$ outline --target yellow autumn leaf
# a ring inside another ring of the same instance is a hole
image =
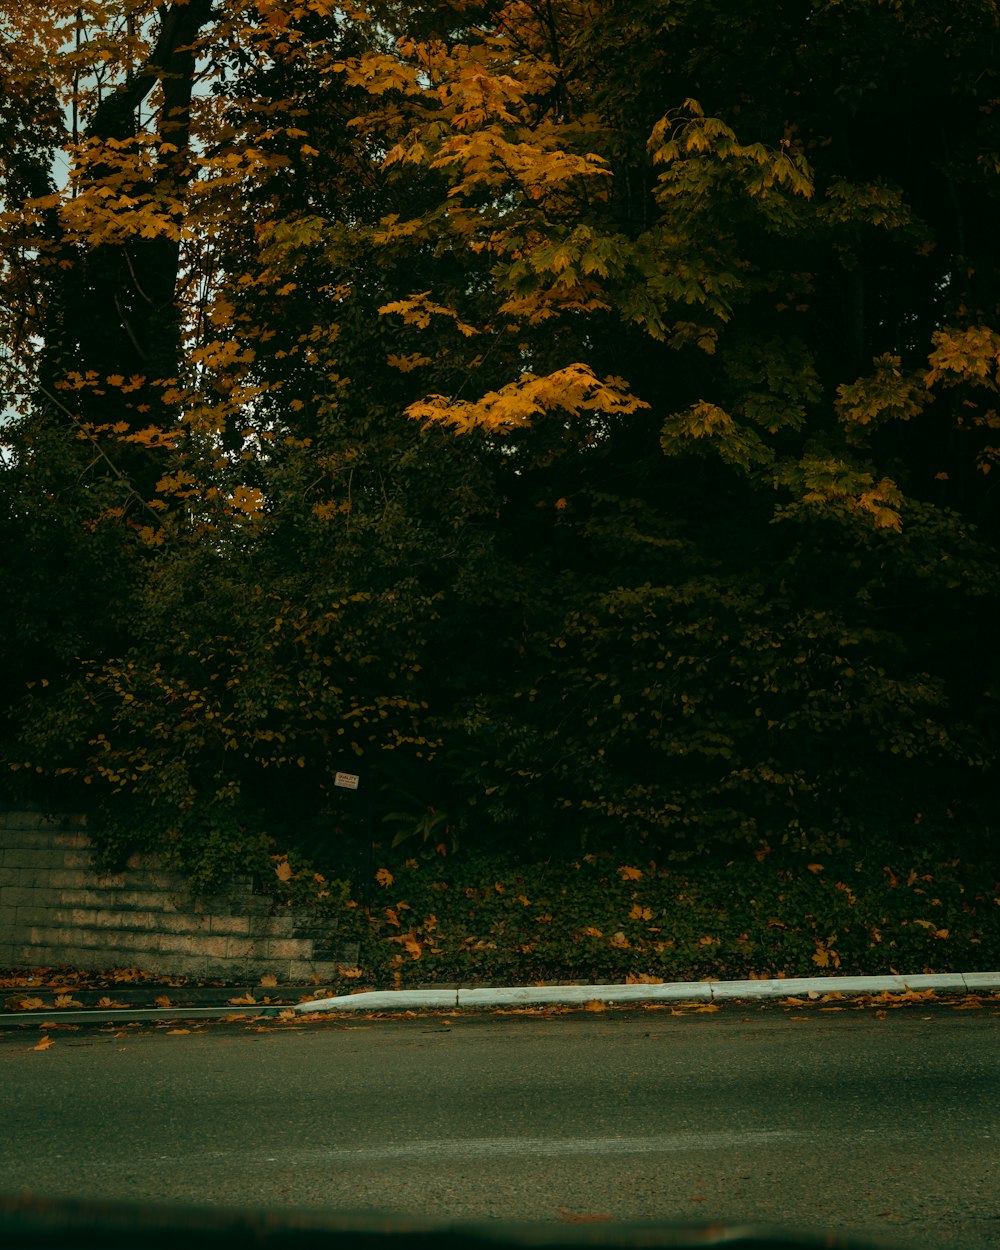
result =
[[[273,987],[277,985],[277,977],[273,974],[264,974],[260,979],[259,984],[263,987]]]
[[[628,866],[622,866],[617,869],[618,874],[624,881],[638,880],[642,878],[642,871],[636,867]]]
[[[284,882],[291,880],[294,874],[288,859],[280,859],[275,866],[275,872],[278,879]]]
[[[174,1029],[166,1030],[166,1035],[190,1035],[191,1031],[192,1030],[180,1028],[182,1029]]]
[[[629,914],[629,919],[636,920],[648,920],[652,918],[652,909],[636,903],[631,908]]]
[[[256,487],[237,486],[234,491],[231,498],[231,503],[233,508],[247,515],[260,511],[263,506],[264,498],[262,492]]]
[[[375,874],[375,879],[378,884],[383,887],[387,887],[393,883],[394,879],[393,874],[385,868],[379,868]]]
[[[412,930],[411,932],[395,937],[388,940],[399,943],[414,959],[419,959],[423,951],[423,946]]]
[[[29,1049],[35,1051],[44,1051],[50,1048],[55,1044],[51,1037],[46,1036],[41,1038],[37,1044]]]
[[[419,353],[412,353],[404,356],[390,353],[386,358],[389,366],[405,373],[410,372],[415,369],[431,363],[431,358]]]

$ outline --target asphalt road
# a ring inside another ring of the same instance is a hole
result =
[[[290,1205],[461,1218],[753,1221],[811,1231],[830,1230],[921,1250],[994,1250],[1000,1243],[1000,1010],[919,1006],[882,1012],[728,1004],[715,1014],[635,1011],[542,1018],[476,1016],[407,1020],[331,1020],[223,1025],[176,1036],[146,1027],[123,1036],[92,1030],[54,1032],[50,1050],[33,1051],[39,1033],[12,1029],[0,1035],[0,1192],[259,1206]]]

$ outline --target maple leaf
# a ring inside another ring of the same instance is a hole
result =
[[[408,952],[414,960],[420,959],[423,952],[423,947],[416,934],[412,932],[388,939],[388,940],[400,943]]]
[[[393,883],[394,879],[393,875],[387,868],[379,868],[375,874],[375,881],[382,887],[387,887]]]
[[[816,940],[816,949],[811,957],[812,961],[819,967],[823,968],[828,967],[840,968],[841,964],[840,954],[830,945],[835,938],[827,938],[826,943]]]
[[[294,872],[287,858],[281,858],[275,865],[275,873],[279,880],[286,882],[291,880],[294,876]]]
[[[233,508],[238,511],[247,515],[255,513],[262,509],[264,501],[263,493],[257,487],[249,487],[239,486],[234,490],[230,501]]]
[[[56,996],[54,1000],[54,1006],[58,1008],[82,1008],[83,1004],[74,998],[68,993],[64,993]]]
[[[263,987],[273,987],[277,985],[277,977],[273,974],[265,974],[261,976],[259,984]]]
[[[226,1001],[231,1005],[251,1005],[257,1002],[253,994],[248,991],[245,995],[231,998]]]

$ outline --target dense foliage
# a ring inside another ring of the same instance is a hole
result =
[[[332,864],[363,827],[364,803],[333,783],[338,770],[360,773],[398,837],[522,848],[537,837],[584,850],[641,845],[682,856],[716,842],[803,846],[995,823],[998,749],[998,390],[1000,386],[1000,84],[995,56],[1000,8],[993,0],[790,0],[761,7],[724,0],[401,0],[151,4],[146,0],[4,0],[0,5],[0,380],[8,397],[0,491],[5,792],[94,811],[109,850],[135,838],[173,852],[197,879],[286,851]]]

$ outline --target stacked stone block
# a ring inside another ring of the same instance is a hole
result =
[[[357,951],[338,948],[335,931],[317,927],[312,918],[254,893],[250,877],[236,878],[227,890],[208,899],[192,896],[183,877],[164,869],[153,856],[133,855],[123,873],[100,875],[95,869],[83,818],[49,818],[37,812],[0,812],[0,967],[70,967],[93,970],[129,967],[156,974],[256,982],[262,975],[273,975],[282,983],[332,980],[344,964],[353,962]]]

